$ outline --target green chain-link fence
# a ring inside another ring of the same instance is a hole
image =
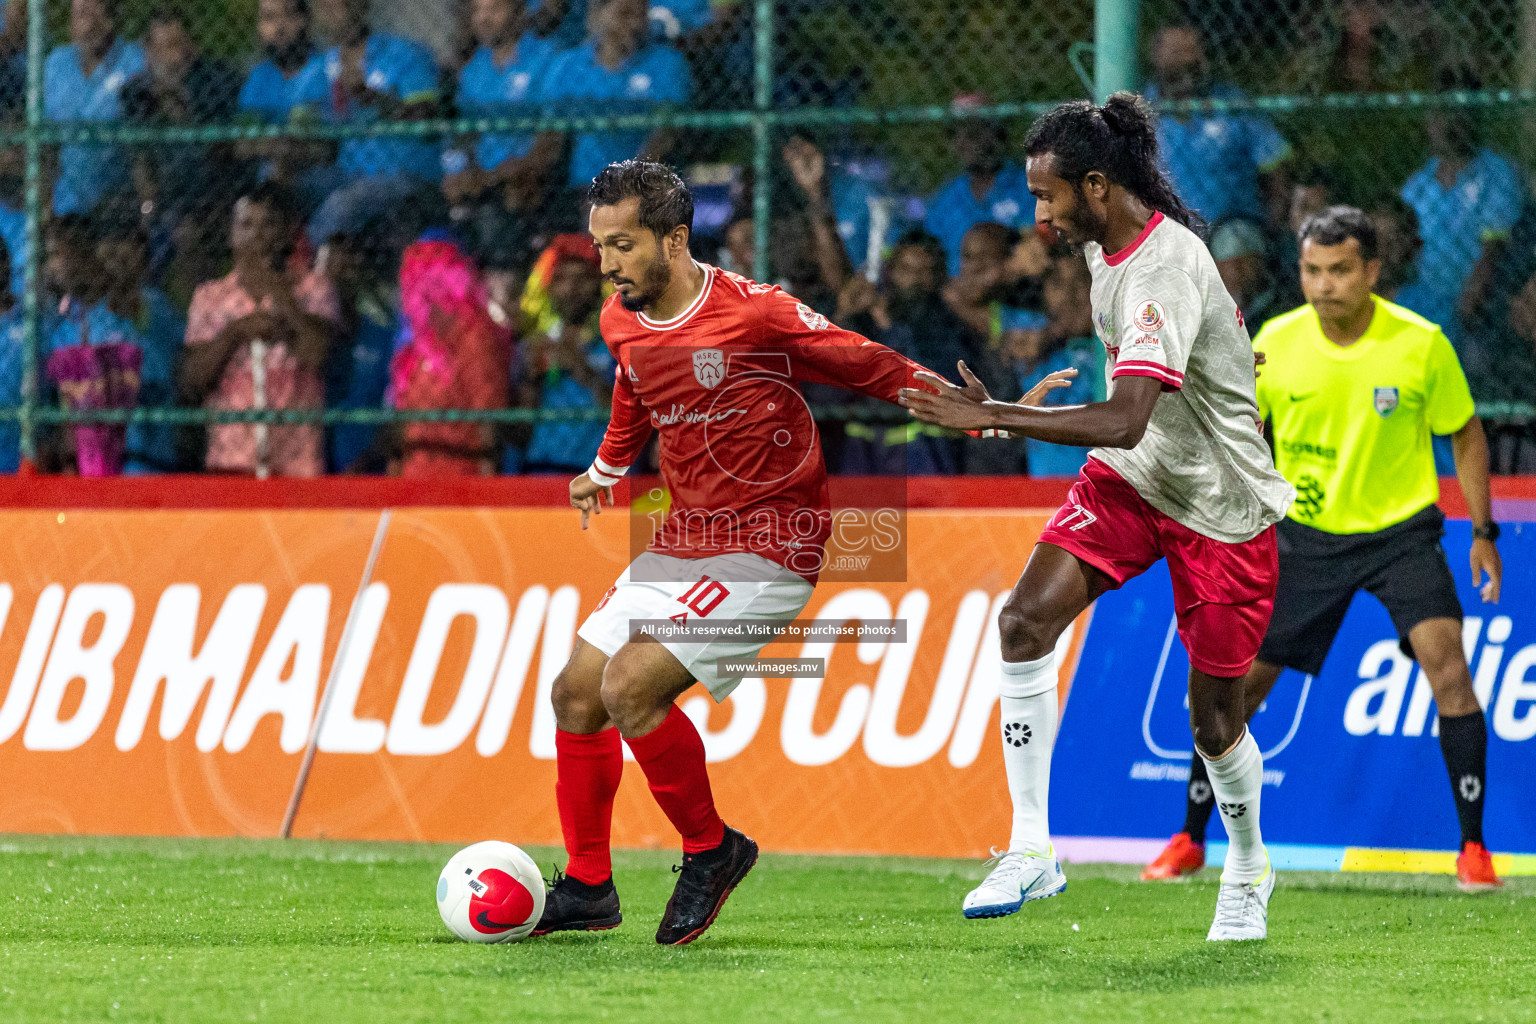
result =
[[[246,0],[165,5],[146,0],[9,0],[0,34],[0,232],[10,250],[16,300],[0,382],[0,442],[52,469],[78,460],[69,424],[129,421],[129,468],[200,470],[208,450],[200,425],[318,423],[351,446],[325,454],[332,472],[398,449],[400,423],[494,424],[498,432],[448,438],[533,469],[557,467],[562,444],[579,464],[606,414],[591,384],[602,346],[564,321],[548,292],[567,253],[558,236],[583,228],[576,186],[607,159],[645,151],[684,169],[698,196],[696,248],[704,259],[788,286],[815,309],[935,362],[968,353],[1006,393],[1061,358],[1085,359],[1081,272],[1034,240],[1016,145],[1034,115],[1058,100],[1145,85],[1164,113],[1165,156],[1184,195],[1212,222],[1211,245],[1253,323],[1296,303],[1294,220],[1327,202],[1355,202],[1377,213],[1390,238],[1387,285],[1399,300],[1447,326],[1504,441],[1503,468],[1518,465],[1536,391],[1536,219],[1526,183],[1536,58],[1536,3],[1500,0],[1479,6],[1428,0],[1247,0],[1226,4],[1085,0],[723,0]],[[386,386],[401,324],[400,263],[403,248],[431,226],[450,226],[481,268],[503,324],[521,338],[506,380],[490,390],[455,385],[412,397]],[[223,363],[180,339],[189,310],[198,346],[248,311],[228,288],[197,292],[230,272],[236,199],[275,181],[295,203],[307,230],[285,269],[297,281],[317,265],[332,287],[293,293],[342,325],[327,351],[294,368],[229,345]],[[869,446],[915,436],[892,415],[823,392],[831,439]],[[55,353],[117,337],[142,341],[142,386],[125,399],[99,358],[83,371]],[[1017,471],[959,455],[940,470]]]

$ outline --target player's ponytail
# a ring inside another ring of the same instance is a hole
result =
[[[1206,228],[1202,217],[1185,205],[1162,170],[1155,127],[1155,115],[1143,97],[1131,92],[1116,92],[1100,107],[1083,100],[1062,104],[1036,120],[1025,139],[1025,150],[1030,157],[1050,153],[1056,158],[1056,171],[1061,177],[1076,184],[1091,171],[1098,170],[1112,182],[1127,189],[1150,208],[1200,233]]]
[[[1151,109],[1144,99],[1136,94],[1122,91],[1111,95],[1099,109],[1099,114],[1112,132],[1140,148],[1149,155],[1155,155],[1157,144]]]

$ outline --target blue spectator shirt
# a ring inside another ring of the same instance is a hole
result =
[[[146,407],[173,407],[177,405],[176,370],[185,342],[186,318],[165,293],[154,287],[145,287],[141,293],[141,316],[135,325],[144,354],[139,405]],[[149,472],[168,472],[175,468],[176,457],[175,426],[170,424],[140,424],[130,428],[126,474],[133,475]]]
[[[992,334],[993,338],[1000,338],[1003,333],[1016,330],[1034,330],[1044,328],[1049,322],[1048,317],[1042,312],[1036,310],[997,303],[992,303],[991,310],[993,323]]]
[[[123,120],[121,93],[125,82],[146,68],[143,51],[138,43],[117,40],[89,77],[84,74],[76,47],[72,44],[57,46],[48,56],[44,70],[44,110],[47,120],[113,122]],[[88,213],[109,193],[128,187],[130,162],[127,152],[119,146],[75,143],[59,147],[60,174],[54,188],[53,207],[54,214]]]
[[[286,123],[295,109],[307,107],[319,112],[326,109],[330,102],[330,80],[325,56],[317,52],[291,77],[287,77],[270,58],[253,67],[239,94],[237,107],[241,112],[258,114],[266,124]]]
[[[554,43],[527,31],[519,40],[512,60],[505,67],[497,68],[491,47],[481,46],[460,73],[458,97],[461,116],[490,118],[535,115],[544,75],[557,55]],[[509,159],[525,156],[533,146],[536,135],[486,134],[479,139],[475,151],[477,163],[483,169],[493,169]]]
[[[846,164],[832,164],[829,173],[829,202],[846,252],[855,269],[862,272],[868,264],[870,235],[875,204],[884,203],[889,216],[881,248],[882,258],[911,225],[906,218],[906,204],[892,195],[886,187],[884,169],[864,161],[851,161]]]
[[[587,0],[568,0],[565,14],[548,38],[561,50],[573,46],[579,45],[586,34],[587,10]],[[525,9],[527,15],[531,16],[542,7],[542,0],[528,0]]]
[[[713,3],[709,0],[652,0],[649,9],[649,16],[653,36],[659,40],[671,41],[709,25],[714,19]]]
[[[27,255],[26,238],[26,216],[25,211],[0,201],[0,237],[4,242],[10,255],[11,281],[11,293],[19,301],[23,298],[25,287],[25,271]]]
[[[558,56],[545,79],[541,97],[546,106],[560,114],[579,115],[646,113],[664,105],[684,103],[693,91],[687,62],[675,49],[654,43],[633,54],[618,70],[610,70],[598,64],[596,42],[589,41]],[[569,183],[574,186],[587,185],[607,164],[635,157],[647,140],[647,131],[618,131],[577,135],[571,155]]]
[[[1486,241],[1507,238],[1519,216],[1527,193],[1519,170],[1485,147],[1462,170],[1449,190],[1436,179],[1440,159],[1433,158],[1404,184],[1401,197],[1416,211],[1423,245],[1418,262],[1418,280],[1437,297],[1442,308],[1454,310],[1466,281],[1480,258]]]
[[[1416,274],[1413,279],[1399,287],[1390,301],[1420,315],[1441,328],[1443,332],[1455,340],[1453,332],[1456,320],[1454,295],[1449,301],[1425,284],[1421,277]]]
[[[599,420],[584,421],[552,421],[535,424],[523,461],[532,468],[562,468],[577,470],[591,465],[604,436],[606,424]],[[560,369],[549,369],[540,383],[540,409],[593,409],[602,407],[596,395]],[[584,345],[588,366],[602,378],[611,377],[614,371],[613,357],[601,337],[595,337]],[[536,337],[528,347],[540,344],[543,340]],[[557,334],[560,329],[558,323],[550,334]]]
[[[368,302],[360,314],[357,330],[347,347],[335,346],[328,364],[325,383],[327,407],[352,410],[383,408],[390,379],[390,365],[393,351],[402,326],[398,315]],[[328,428],[327,453],[328,473],[344,473],[372,447],[379,427],[374,425],[338,424]]]
[[[948,257],[948,271],[951,276],[959,274],[961,245],[964,234],[978,223],[995,222],[1021,231],[1034,224],[1035,200],[1028,190],[1024,169],[1010,162],[1004,165],[986,194],[979,203],[971,190],[969,173],[962,173],[943,185],[928,202],[925,223],[926,229],[940,240]]]
[[[1263,220],[1265,212],[1259,189],[1259,174],[1271,170],[1291,155],[1291,148],[1269,119],[1248,114],[1214,113],[1176,117],[1165,113],[1156,122],[1160,152],[1176,190],[1185,203],[1211,223],[1236,215]],[[1209,93],[1211,99],[1234,101],[1244,99],[1244,93],[1232,87],[1217,85]],[[1158,94],[1155,86],[1148,86],[1145,96],[1155,102]]]
[[[365,45],[363,68],[368,88],[409,104],[437,98],[439,87],[438,69],[430,50],[415,41],[380,33],[371,35]],[[340,147],[338,165],[351,180],[377,176],[409,175],[430,183],[441,179],[440,147],[432,142],[403,137],[348,139]],[[340,47],[333,47],[324,55],[328,90],[332,93],[324,110],[332,123],[365,124],[380,121],[378,111],[347,101],[345,108],[338,108],[336,93],[342,66]]]
[[[711,24],[715,19],[715,8],[729,6],[739,0],[650,0],[649,11],[651,35],[659,41],[671,41]],[[585,33],[587,1],[583,0],[570,0],[563,19],[549,38],[559,49],[579,44]],[[527,14],[531,15],[542,7],[542,0],[530,0],[526,5]]]
[[[1047,355],[1028,372],[1020,375],[1021,393],[1025,393],[1051,373],[1071,368],[1078,369],[1078,374],[1068,386],[1051,392],[1042,403],[1048,406],[1077,405],[1104,401],[1106,396],[1104,347],[1094,338],[1070,339],[1066,344]],[[1077,476],[1087,458],[1088,448],[1054,444],[1027,438],[1025,442],[1029,475],[1033,477]]]
[[[18,408],[22,403],[22,376],[24,353],[24,324],[21,306],[17,304],[0,318],[0,408]],[[0,421],[0,474],[15,474],[19,468],[20,452],[20,423],[14,420]]]

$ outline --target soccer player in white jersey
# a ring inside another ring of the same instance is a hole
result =
[[[1245,725],[1242,678],[1255,657],[1270,617],[1278,570],[1274,527],[1295,495],[1276,469],[1261,433],[1251,343],[1208,250],[1189,225],[1198,223],[1160,172],[1152,114],[1141,97],[1119,92],[1100,107],[1083,101],[1061,105],[1035,122],[1026,140],[1028,184],[1037,201],[1037,221],[1084,249],[1092,272],[1092,303],[1097,332],[1107,351],[1108,400],[1088,405],[1040,408],[979,399],[980,385],[968,373],[966,389],[924,377],[937,392],[903,390],[902,401],[921,419],[953,428],[990,430],[1093,449],[1065,504],[1048,524],[999,619],[1004,670],[1001,691],[1003,749],[1013,810],[1012,839],[985,881],[965,898],[966,917],[993,917],[1014,913],[1027,901],[1057,894],[1067,886],[1050,839],[1046,813],[1050,759],[1058,721],[1056,643],[1063,630],[1098,597],[1166,558],[1172,579],[1179,630],[1190,659],[1189,704],[1196,748],[1204,759],[1231,841],[1209,940],[1264,938],[1274,876],[1258,827],[1263,757]]]

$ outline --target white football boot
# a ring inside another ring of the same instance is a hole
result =
[[[1267,906],[1275,885],[1276,875],[1270,865],[1262,877],[1254,883],[1220,883],[1215,919],[1207,935],[1207,941],[1257,940],[1267,938]]]
[[[1018,852],[1001,852],[994,849],[992,858],[986,863],[992,869],[982,883],[968,894],[963,903],[964,916],[971,919],[1007,916],[1018,912],[1025,902],[1051,897],[1065,890],[1067,882],[1053,849],[1044,857]]]

